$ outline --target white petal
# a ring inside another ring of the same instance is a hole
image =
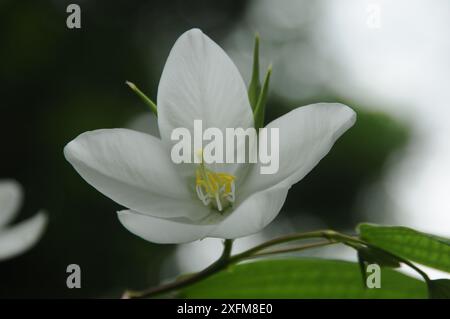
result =
[[[33,246],[40,238],[44,230],[47,223],[47,215],[43,211],[34,216],[13,226],[0,230],[0,260],[11,258],[24,252]]]
[[[203,131],[211,127],[219,128],[225,136],[225,128],[241,128],[246,129],[253,126],[253,114],[249,102],[246,86],[237,68],[225,52],[212,40],[197,29],[192,29],[179,37],[172,49],[165,65],[158,88],[158,123],[161,136],[164,141],[172,143],[170,137],[173,129],[181,127],[188,129],[193,139],[194,120],[202,120]],[[232,173],[242,165],[221,165],[215,169]]]
[[[192,200],[192,195],[184,181],[177,174],[169,155],[160,140],[144,133],[123,129],[108,129],[83,133],[67,145],[64,150],[66,158],[86,181],[102,193],[123,206],[140,212],[162,217],[178,217],[183,216],[195,219],[201,217],[202,211],[192,211],[193,216],[186,216],[185,210],[180,209],[176,210],[172,207]]]
[[[0,183],[0,228],[9,223],[14,217],[18,212],[23,200],[23,191],[20,185],[16,181],[12,180],[1,180]]]
[[[278,214],[284,203],[290,186],[287,182],[283,182],[269,189],[255,193],[248,197],[223,221],[208,235],[211,237],[225,238],[230,239],[237,238],[257,233],[270,223]]]
[[[253,166],[244,185],[245,191],[247,195],[270,187],[284,181],[291,185],[296,183],[300,180],[315,167],[322,158],[328,153],[335,142],[343,133],[353,125],[356,119],[356,113],[350,108],[342,104],[334,103],[320,103],[306,106],[295,109],[267,125],[267,128],[279,128],[279,169],[277,173],[264,175],[260,173],[261,162]]]
[[[213,41],[198,29],[192,29],[181,35],[174,45],[166,62],[160,81],[158,91],[158,122],[162,138],[169,140],[172,130],[179,127],[192,128],[194,119],[202,119],[205,127],[216,127],[220,128],[233,127],[247,128],[253,126],[253,118],[245,84],[237,68],[224,51]]]
[[[193,224],[174,220],[158,218],[140,214],[135,211],[127,210],[117,212],[120,221],[124,227],[134,234],[148,241],[156,243],[185,243],[204,238],[216,225],[206,224],[208,225]]]

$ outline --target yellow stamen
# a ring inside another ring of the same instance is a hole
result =
[[[203,160],[203,152],[201,148],[196,154],[202,159],[196,171],[196,187],[197,195],[204,205],[211,205],[221,212],[235,201],[235,176],[227,173],[217,173],[205,167]]]

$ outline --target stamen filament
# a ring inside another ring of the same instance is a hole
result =
[[[197,154],[201,157],[201,161],[196,171],[196,189],[197,195],[205,206],[212,204],[220,213],[229,206],[233,204],[235,200],[235,176],[227,173],[217,173],[205,167],[204,163],[202,149]]]

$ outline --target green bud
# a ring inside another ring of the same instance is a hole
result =
[[[261,86],[259,74],[259,36],[257,33],[255,36],[255,40],[253,56],[253,67],[251,81],[249,85],[248,92],[248,93],[250,104],[253,110],[255,110],[256,106],[257,106],[258,98],[260,94]]]
[[[258,129],[262,127],[263,127],[264,123],[265,113],[266,103],[268,94],[270,78],[272,70],[271,64],[268,68],[264,81],[262,88],[260,92],[256,106],[254,110],[254,116],[255,128]]]
[[[124,82],[135,92],[150,109],[157,117],[157,105],[140,90],[139,89],[134,83],[128,81]]]

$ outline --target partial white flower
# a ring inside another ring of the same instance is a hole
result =
[[[23,199],[23,192],[21,186],[16,182],[12,180],[0,180],[0,261],[14,257],[24,252],[34,246],[41,237],[44,231],[47,221],[47,217],[45,213],[41,212],[32,217],[12,226],[6,226],[11,222],[18,212]]]
[[[215,127],[220,129],[253,127],[253,116],[244,82],[235,65],[220,47],[197,28],[183,34],[176,42],[170,53],[160,80],[157,101],[160,138],[127,129],[106,129],[83,133],[67,145],[64,150],[66,158],[86,181],[105,195],[129,209],[118,212],[119,220],[128,230],[149,241],[160,243],[184,243],[207,237],[228,238],[238,238],[258,232],[274,219],[283,205],[290,187],[302,179],[329,151],[336,140],[355,123],[356,113],[345,105],[333,103],[320,103],[297,108],[269,124],[269,128],[279,128],[279,171],[271,175],[260,175],[260,165],[224,164],[205,165],[205,169],[216,177],[224,176],[219,192],[220,205],[203,200],[205,195],[213,197],[218,194],[197,193],[199,184],[195,177],[200,164],[173,164],[170,157],[171,133],[174,128],[183,127],[189,129],[193,136],[193,120],[202,119],[204,129]],[[231,181],[226,176],[235,176]]]

